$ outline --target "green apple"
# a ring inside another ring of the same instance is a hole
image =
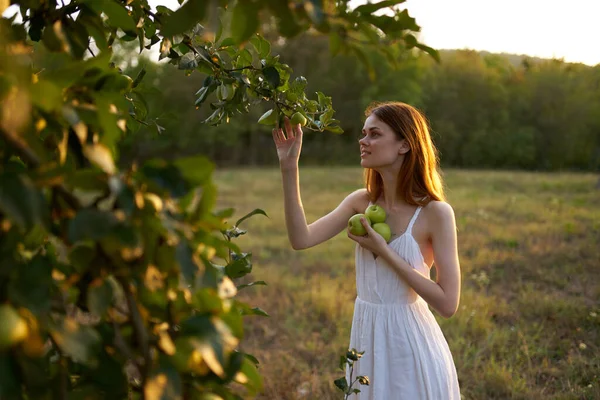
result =
[[[300,124],[301,126],[305,126],[307,122],[307,119],[299,112],[297,112],[293,114],[291,120],[291,124],[294,125]]]
[[[383,207],[382,207],[378,205],[370,205],[365,211],[365,215],[369,217],[369,218],[373,224],[385,222],[386,218],[386,213]]]
[[[362,224],[360,220],[364,217],[370,225],[370,220],[366,215],[362,214],[356,214],[349,219],[348,224],[349,231],[354,235],[359,236],[363,236],[367,234],[367,230],[366,229]]]
[[[28,327],[25,321],[14,308],[7,304],[0,305],[0,352],[25,339],[28,334]]]
[[[380,222],[381,223],[377,223],[373,224],[372,228],[386,240],[386,243],[390,241],[392,233],[390,227],[386,223]]]

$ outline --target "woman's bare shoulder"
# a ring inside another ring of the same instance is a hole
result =
[[[423,210],[425,211],[427,218],[432,224],[449,223],[454,224],[455,216],[454,210],[452,206],[447,202],[443,201],[432,200],[425,206]]]
[[[356,213],[363,213],[368,206],[370,200],[368,192],[364,187],[360,189],[356,190],[348,195],[344,201],[348,203],[354,209]]]

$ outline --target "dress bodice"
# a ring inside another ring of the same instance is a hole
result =
[[[398,274],[387,262],[380,257],[375,258],[372,252],[357,244],[355,252],[356,266],[356,281],[358,297],[364,301],[379,304],[406,304],[415,302],[419,297],[416,293]],[[412,234],[412,228],[422,208],[418,206],[405,232],[388,243],[406,262],[425,276],[429,277],[429,269],[425,262],[419,246]]]

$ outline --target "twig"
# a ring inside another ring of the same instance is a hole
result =
[[[114,344],[117,349],[127,358],[135,362],[134,356],[131,350],[127,345],[119,329],[119,327],[115,321],[113,321],[113,327],[115,331]]]
[[[68,384],[69,380],[68,376],[66,363],[66,359],[52,335],[50,333],[49,338],[53,346],[57,352],[59,356],[59,363],[58,361],[59,369],[59,398],[63,400],[68,400]]]
[[[136,300],[127,281],[121,277],[119,281],[123,288],[130,314],[131,320],[138,343],[141,349],[144,360],[144,365],[140,366],[140,370],[142,377],[141,381],[141,386],[144,387],[148,376],[152,361],[151,358],[147,332],[136,304]]]

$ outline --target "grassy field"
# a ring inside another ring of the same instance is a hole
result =
[[[460,310],[452,319],[437,318],[448,341],[457,367],[464,399],[600,399],[600,191],[593,189],[598,177],[590,174],[555,174],[449,170],[444,173],[448,198],[456,212],[463,281]],[[259,356],[266,389],[259,399],[342,399],[331,381],[343,375],[337,368],[339,357],[347,348],[355,295],[353,244],[343,233],[328,242],[304,251],[292,251],[287,239],[282,206],[281,178],[278,169],[251,170],[220,170],[215,177],[219,187],[219,208],[234,206],[239,217],[255,208],[263,208],[271,218],[257,216],[243,223],[250,233],[237,241],[244,251],[252,251],[254,258],[253,280],[265,280],[269,285],[249,288],[239,294],[242,299],[267,311],[272,318],[248,317],[244,350]],[[362,186],[361,170],[357,168],[303,168],[301,172],[301,192],[307,219],[310,223],[331,210],[350,192]]]

